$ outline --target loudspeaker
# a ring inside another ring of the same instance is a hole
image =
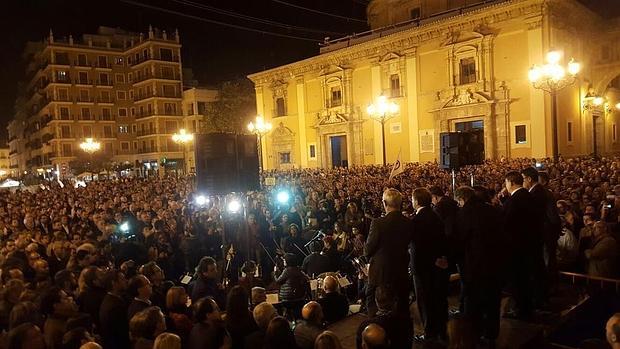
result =
[[[467,132],[449,132],[440,134],[440,166],[445,169],[457,169],[462,166],[469,165],[482,164],[484,157],[484,139],[482,130]]]
[[[211,195],[222,195],[234,192],[241,192],[260,189],[256,136],[252,136],[223,133],[213,133],[211,134],[198,134],[195,139],[196,169],[196,182],[198,191]]]

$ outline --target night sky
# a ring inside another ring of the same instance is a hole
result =
[[[365,8],[369,0],[98,0],[14,0],[3,2],[0,24],[3,36],[0,45],[0,138],[6,138],[6,125],[12,117],[17,84],[24,76],[24,65],[20,58],[26,41],[40,41],[46,36],[51,28],[57,37],[72,35],[77,37],[84,33],[95,33],[99,26],[120,27],[129,31],[146,32],[149,25],[170,31],[178,27],[181,38],[183,67],[193,69],[195,79],[204,85],[216,85],[220,82],[309,57],[318,53],[318,42],[303,39],[320,41],[327,36],[334,38],[355,32],[361,32],[368,29],[367,25],[357,20],[365,20]],[[225,27],[180,15],[142,7],[127,2],[136,2],[205,19],[298,37],[294,38],[277,37]],[[619,0],[579,0],[590,3],[607,15],[620,15]],[[303,28],[290,29],[250,21],[245,18],[227,16],[215,10],[221,10]],[[356,20],[327,16],[284,5],[280,1]],[[200,4],[213,9],[199,8]]]

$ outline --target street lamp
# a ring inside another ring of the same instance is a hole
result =
[[[256,134],[258,136],[259,164],[261,173],[263,169],[262,148],[262,140],[263,136],[270,132],[272,128],[272,124],[270,122],[266,122],[262,116],[256,116],[255,122],[250,122],[247,126],[248,130],[252,133]]]
[[[182,147],[183,159],[184,174],[187,174],[186,167],[186,145],[194,139],[194,135],[192,134],[187,133],[185,129],[180,129],[178,133],[173,134],[172,139],[175,143],[179,144]]]
[[[101,143],[96,141],[95,142],[93,138],[86,138],[84,142],[80,143],[79,146],[83,151],[89,154],[90,164],[91,170],[92,172],[92,160],[93,154],[101,149]]]
[[[553,147],[552,151],[554,160],[558,160],[558,146],[557,123],[557,92],[568,86],[572,85],[576,80],[576,76],[579,72],[581,68],[580,64],[571,58],[568,64],[564,67],[561,63],[562,57],[562,52],[558,51],[549,51],[546,56],[546,64],[541,66],[535,65],[529,70],[528,77],[534,88],[550,93],[552,100],[552,117]]]
[[[388,102],[387,97],[380,95],[375,103],[368,106],[367,108],[367,112],[372,119],[381,123],[382,148],[383,164],[385,167],[386,163],[386,156],[385,133],[385,122],[395,116],[399,111],[399,107],[396,103]]]

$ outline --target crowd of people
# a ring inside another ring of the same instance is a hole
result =
[[[84,187],[65,182],[46,182],[37,190],[0,191],[0,348],[67,349],[286,348],[342,348],[338,336],[327,327],[345,318],[356,303],[368,316],[357,332],[357,348],[408,348],[414,340],[448,345],[456,340],[447,336],[449,276],[460,273],[460,314],[471,322],[472,346],[481,339],[491,347],[498,335],[502,291],[512,299],[503,316],[527,320],[538,310],[546,308],[560,269],[605,278],[617,278],[620,228],[620,157],[549,160],[515,159],[488,160],[482,165],[463,167],[453,174],[434,163],[407,164],[404,173],[389,181],[391,166],[265,171],[262,178],[272,178],[276,184],[255,192],[217,197],[196,191],[192,177],[127,178],[90,182]],[[410,306],[415,300],[425,333],[414,337]]]

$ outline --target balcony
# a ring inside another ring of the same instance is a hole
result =
[[[384,90],[383,93],[383,95],[388,97],[389,98],[396,98],[403,97],[404,95],[404,90],[402,86],[398,87],[396,87]]]
[[[116,115],[100,115],[102,116],[98,116],[97,119],[99,121],[116,121]]]
[[[138,112],[134,114],[135,119],[138,119],[146,117],[153,116],[155,115],[154,111],[145,111],[143,112]]]
[[[95,116],[93,115],[79,115],[77,120],[80,121],[95,121]]]
[[[55,135],[52,133],[47,133],[43,135],[41,139],[41,142],[45,143],[49,143],[54,137]]]
[[[339,99],[329,99],[325,100],[325,104],[326,108],[332,108],[341,107],[342,105],[342,100],[341,98]]]
[[[152,147],[154,148],[148,148],[140,149],[136,152],[139,154],[151,153],[155,153],[158,152],[158,148],[156,147]]]
[[[112,64],[109,62],[96,62],[92,64],[92,67],[96,69],[112,69]]]
[[[94,81],[93,80],[85,79],[75,79],[74,82],[77,85],[91,86],[94,85]]]
[[[95,99],[91,97],[87,97],[81,96],[82,97],[78,97],[74,100],[78,103],[94,103]]]
[[[100,86],[104,86],[111,87],[113,86],[113,82],[110,80],[96,80],[95,83],[95,85]]]
[[[88,61],[86,61],[74,60],[73,65],[77,67],[90,67],[92,66],[88,64]]]
[[[9,152],[9,156],[12,155],[17,154],[17,150],[12,150]]]
[[[131,65],[129,66],[138,65],[149,60],[155,60],[167,62],[179,62],[180,60],[178,55],[174,55],[169,57],[163,57],[160,55],[151,56],[150,54],[145,56],[141,56],[135,61],[128,65]]]
[[[115,101],[116,100],[112,97],[105,98],[101,97],[99,97],[96,99],[96,103],[101,104],[113,104]]]
[[[75,133],[63,133],[61,132],[60,136],[57,138],[64,139],[75,139],[76,137]]]
[[[154,92],[149,92],[151,93],[134,94],[133,99],[134,101],[138,101],[150,98],[156,97],[157,98],[181,98],[181,93],[177,92],[173,92],[163,93],[159,95]]]
[[[157,134],[157,131],[154,129],[149,129],[147,130],[140,130],[137,132],[137,136],[139,137],[153,135]]]
[[[180,81],[181,79],[180,74],[179,74],[175,72],[171,74],[165,74],[159,73],[153,74],[149,72],[148,74],[142,75],[135,77],[134,75],[134,78],[133,83],[136,84],[149,79],[153,79],[170,80]]]

